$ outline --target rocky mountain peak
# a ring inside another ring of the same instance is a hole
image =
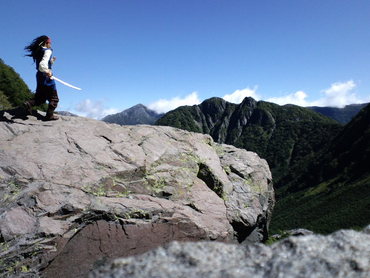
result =
[[[253,108],[255,108],[257,105],[257,101],[251,97],[245,97],[242,102],[241,105],[242,106],[247,106]]]
[[[154,122],[160,118],[163,114],[158,113],[148,108],[142,104],[138,104],[134,106],[119,113],[109,115],[103,118],[102,121],[110,123],[114,123],[122,125],[126,125],[149,124],[154,124]]]

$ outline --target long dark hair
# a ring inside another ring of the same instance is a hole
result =
[[[25,55],[31,57],[32,57],[35,62],[41,59],[42,53],[40,50],[41,50],[42,46],[46,43],[49,38],[48,36],[44,35],[43,35],[34,39],[29,45],[24,48],[28,54]]]

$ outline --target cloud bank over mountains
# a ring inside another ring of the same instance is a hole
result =
[[[158,113],[165,113],[176,108],[180,106],[189,105],[193,105],[200,104],[201,102],[198,96],[198,92],[192,92],[192,93],[188,95],[183,98],[177,97],[167,100],[165,99],[161,99],[155,102],[148,105],[147,106],[148,108],[153,110],[157,112]]]
[[[281,97],[277,97],[266,99],[266,101],[276,103],[280,105],[289,104],[295,104],[301,106],[326,106],[337,107],[341,108],[349,104],[364,103],[370,101],[370,96],[366,99],[361,99],[357,97],[354,91],[357,86],[353,80],[350,80],[345,82],[338,82],[334,83],[328,88],[321,91],[322,97],[316,100],[308,100],[309,95],[303,91],[298,91],[292,94],[289,94]]]
[[[268,98],[264,98],[262,94],[257,93],[258,86],[250,88],[239,89],[230,94],[226,94],[222,98],[229,102],[239,104],[246,97],[251,97],[257,100],[262,100],[275,103],[280,105],[293,104],[305,107],[310,106],[319,106],[342,107],[349,104],[353,104],[370,102],[370,96],[363,100],[357,96],[355,91],[357,84],[352,80],[344,82],[335,82],[328,88],[321,91],[321,98],[314,100],[309,100],[309,94],[301,90],[292,93],[277,97]],[[145,106],[159,113],[165,113],[180,106],[189,105],[195,105],[200,104],[203,100],[198,96],[198,92],[193,92],[183,97],[177,96],[170,99],[161,99]],[[96,119],[100,119],[107,115],[120,112],[120,109],[112,108],[106,108],[103,101],[95,101],[87,99],[77,105],[74,112],[79,115]]]
[[[242,102],[245,97],[251,97],[257,100],[262,100],[275,103],[280,105],[293,104],[306,107],[307,106],[319,106],[342,107],[349,104],[364,103],[370,101],[370,97],[366,99],[359,99],[354,91],[357,85],[353,80],[350,80],[345,82],[338,82],[334,83],[328,88],[321,91],[322,97],[315,100],[309,100],[309,94],[300,90],[294,93],[288,94],[278,97],[268,98],[264,98],[261,94],[257,93],[258,86],[254,86],[253,88],[249,88],[239,89],[230,94],[226,94],[222,98],[229,102],[238,104]],[[199,104],[201,101],[196,91],[183,98],[177,97],[168,100],[162,99],[147,106],[156,112],[164,113],[183,105],[190,105]]]

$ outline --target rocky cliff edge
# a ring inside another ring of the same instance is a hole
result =
[[[39,277],[85,277],[87,272],[114,258],[139,254],[173,240],[184,241],[214,240],[228,242],[261,241],[267,238],[267,230],[274,203],[274,194],[268,164],[254,153],[227,145],[216,144],[210,136],[188,132],[169,127],[155,126],[119,126],[85,118],[61,116],[58,121],[44,122],[39,114],[35,116],[25,116],[20,110],[0,111],[0,275],[20,277]]]

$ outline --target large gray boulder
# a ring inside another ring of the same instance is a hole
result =
[[[121,126],[79,117],[61,116],[59,121],[44,122],[39,113],[28,117],[18,110],[0,112],[0,276],[35,277],[41,273],[43,277],[84,277],[88,271],[113,258],[140,254],[174,240],[181,241],[192,241],[207,240],[229,242],[261,241],[267,238],[267,230],[274,203],[274,194],[268,164],[254,153],[228,146],[214,143],[211,136],[188,132],[169,127],[153,126]]]
[[[175,277],[198,278],[283,278],[370,278],[370,225],[365,232],[342,230],[327,236],[317,235],[308,235],[297,237],[290,237],[270,246],[259,244],[241,245],[212,242],[183,243],[173,242],[168,245],[148,252],[139,256],[117,259],[91,273],[89,278],[117,278],[121,277],[130,278],[171,278]]]

